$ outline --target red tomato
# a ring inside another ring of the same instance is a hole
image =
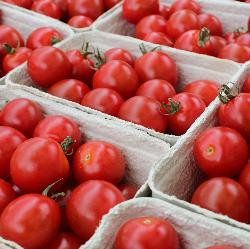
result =
[[[78,237],[71,233],[67,233],[63,232],[65,233],[60,233],[57,237],[52,240],[52,241],[46,249],[79,249],[80,247],[83,243]]]
[[[96,20],[104,11],[104,5],[103,0],[94,0],[96,1],[90,0],[71,0],[69,3],[69,13],[71,17],[73,16],[82,15],[86,16],[92,19],[92,20]]]
[[[8,53],[4,58],[2,64],[3,70],[5,74],[6,74],[14,69],[26,61],[27,61],[30,56],[31,56],[32,50],[28,48],[24,47],[14,49],[12,48],[11,47]]]
[[[249,74],[246,79],[243,85],[242,92],[249,93],[250,93],[250,74]]]
[[[34,50],[34,49],[39,48],[45,46],[49,46],[53,45],[62,40],[63,40],[63,37],[61,33],[55,29],[54,28],[46,27],[42,27],[33,31],[29,36],[27,40],[26,45],[27,47]]]
[[[136,193],[137,193],[138,189],[137,187],[131,184],[126,183],[128,184],[123,184],[118,186],[119,189],[123,195],[126,201],[127,200],[132,199],[134,198]]]
[[[219,91],[219,87],[218,83],[210,80],[197,80],[187,84],[182,91],[192,93],[199,97],[199,98],[203,100],[207,107],[218,95]]]
[[[120,2],[122,0],[103,0],[104,2],[104,6],[105,4],[106,9],[110,9]]]
[[[160,32],[153,32],[148,34],[142,39],[145,41],[151,42],[151,43],[163,45],[171,47],[173,47],[173,43],[171,39],[164,33]]]
[[[16,194],[11,185],[7,182],[1,179],[0,180],[0,215],[5,208],[12,200],[16,198]]]
[[[173,96],[177,94],[176,93],[174,87],[168,82],[164,80],[160,80],[156,79],[154,80],[150,80],[142,84],[137,90],[136,95],[140,96],[144,96],[149,97],[158,101],[161,103],[166,102],[169,100],[167,99]]]
[[[179,10],[172,14],[167,22],[167,24],[165,27],[167,33],[171,38],[176,39],[180,37],[181,35],[187,31],[192,30],[198,30],[200,27],[199,18],[198,20],[198,15],[194,12],[190,10],[186,9],[182,10]]]
[[[152,32],[161,32],[165,33],[167,22],[164,17],[163,17],[159,15],[150,15],[143,18],[137,23],[135,33],[135,37],[139,39],[143,39],[146,35],[151,33]]]
[[[108,50],[107,50],[104,55],[105,55],[106,61],[117,60],[125,61],[126,62],[132,66],[133,66],[134,62],[134,60],[133,56],[128,50],[121,48],[112,48]]]
[[[165,18],[167,21],[170,16],[170,7],[164,4],[160,4],[160,8],[159,11],[160,13],[159,14]]]
[[[30,8],[33,2],[32,0],[4,0],[2,1],[6,2],[10,4],[13,4],[27,9],[31,9]]]
[[[139,85],[137,75],[135,71],[130,65],[123,61],[118,60],[114,60],[108,62],[101,67],[94,75],[92,84],[94,89],[97,88],[109,88],[114,90],[118,92],[122,97],[126,99],[132,96],[134,96],[137,89]]]
[[[232,177],[238,174],[241,170],[246,164],[248,159],[249,152],[247,143],[241,135],[236,131],[230,128],[226,127],[214,127],[207,130],[200,134],[194,144],[194,155],[196,163],[200,169],[204,171],[208,176],[212,177],[223,176]]]
[[[14,128],[18,130],[28,137],[32,136],[34,130],[39,121],[43,119],[43,114],[41,109],[40,106],[28,99],[20,98],[21,99],[16,99],[9,102],[5,105],[1,112],[0,119],[0,124],[5,126],[9,126]]]
[[[161,79],[165,80],[169,82],[175,87],[177,83],[177,66],[174,60],[164,52],[160,51],[152,51],[154,52],[149,52],[138,58],[135,62],[135,63],[134,67],[136,72],[139,77],[140,82],[143,83],[149,80],[156,79]]]
[[[121,152],[118,148],[111,144],[101,141],[90,141],[80,146],[74,155],[73,161],[73,165],[74,177],[79,183],[90,180],[102,180],[107,181],[115,185],[119,183],[123,179],[125,171],[125,160]]]
[[[93,180],[83,183],[76,188],[75,188],[70,196],[66,209],[67,217],[68,222],[71,228],[80,238],[84,240],[88,240],[94,233],[103,215],[107,214],[111,208],[120,203],[124,201],[124,198],[120,191],[112,184],[104,181],[97,180]]]
[[[117,91],[107,88],[98,88],[91,91],[85,95],[81,102],[81,105],[86,106],[91,108],[108,114],[113,116],[117,116],[119,110],[124,101],[120,94],[116,92]]]
[[[179,93],[171,98],[168,102],[166,108],[166,110],[169,115],[168,116],[168,121],[169,127],[173,135],[181,135],[185,133],[199,116],[203,113],[206,107],[205,103],[200,98],[195,95],[191,93]]]
[[[27,192],[41,193],[47,186],[61,179],[63,179],[57,185],[61,185],[66,182],[69,176],[69,164],[65,155],[60,145],[54,140],[45,138],[36,137],[28,140],[21,144],[16,150],[13,154],[10,164],[10,171],[11,177],[13,181],[22,191]]]
[[[250,163],[248,163],[243,169],[240,174],[239,178],[239,182],[243,188],[247,191],[247,192],[250,199]]]
[[[5,179],[9,177],[10,173],[10,160],[12,156],[18,145],[22,144],[26,139],[26,138],[22,133],[15,129],[10,127],[4,126],[0,126],[0,173],[0,177]]]
[[[53,47],[45,46],[34,50],[31,56],[28,61],[27,70],[31,78],[38,86],[45,87],[49,87],[56,82],[65,79],[70,78],[72,71],[72,65],[63,51],[57,48]]]
[[[197,14],[200,14],[201,10],[201,8],[199,4],[194,0],[175,0],[173,4],[171,6],[170,10],[170,14],[174,14],[173,13],[179,10],[186,9],[187,9],[191,10]]]
[[[32,5],[30,9],[41,14],[43,14],[47,16],[49,16],[56,19],[61,19],[62,15],[62,13],[60,7],[55,3],[51,0],[35,0]]]
[[[68,21],[68,25],[69,25],[76,28],[84,28],[90,26],[93,22],[94,21],[90,18],[86,16],[82,15],[79,15],[71,17]]]
[[[219,109],[218,118],[219,116],[219,123],[221,126],[225,126],[230,127],[240,132],[245,138],[249,143],[250,139],[250,114],[249,110],[250,100],[250,94],[248,93],[240,93],[240,94],[226,104],[222,104]]]
[[[250,16],[248,19],[248,32],[250,32]]]
[[[210,40],[213,50],[212,48],[212,53],[210,54],[214,56],[217,57],[221,49],[227,45],[227,41],[222,37],[218,36],[212,36],[211,35]]]
[[[213,246],[205,248],[206,249],[238,249],[236,247],[228,246]]]
[[[144,17],[149,15],[158,14],[159,12],[159,0],[126,0],[123,2],[122,9],[123,17],[128,21],[133,23],[137,23],[139,21]]]
[[[178,236],[173,226],[167,221],[163,219],[154,217],[141,217],[139,218],[135,218],[128,221],[122,225],[118,232],[116,236],[115,245],[115,249],[139,249],[137,248],[144,249],[179,249],[180,247],[179,243]]]
[[[239,28],[238,30],[231,32],[226,33],[224,36],[224,37],[227,41],[229,43],[235,43],[237,38],[243,34],[243,33]]]
[[[142,96],[136,96],[131,98],[124,102],[119,111],[118,116],[118,117],[122,119],[133,123],[138,124],[151,129],[154,129],[155,131],[164,133],[166,131],[168,123],[167,120],[167,116],[162,113],[160,104],[155,100],[148,97]]]
[[[241,35],[236,39],[236,43],[240,45],[245,45],[250,47],[250,33],[246,33]]]
[[[222,24],[220,20],[220,19],[215,16],[211,14],[203,13],[198,16],[201,27],[201,28],[205,27],[209,29],[212,36],[213,35],[218,36],[222,36],[223,31]]]
[[[61,10],[62,14],[62,18],[63,20],[67,20],[68,18],[68,12],[69,0],[53,0],[53,1]]]
[[[192,199],[192,203],[198,205],[203,208],[207,209],[220,214],[226,215],[231,218],[241,222],[248,223],[250,220],[250,215],[249,208],[250,204],[248,196],[245,190],[241,186],[240,184],[233,180],[229,178],[225,177],[217,177],[206,181],[201,184],[196,190],[193,195]]]
[[[21,196],[14,200],[6,207],[1,216],[0,221],[1,230],[0,231],[0,236],[8,240],[14,241],[26,249],[41,249],[45,248],[50,241],[55,237],[58,231],[60,224],[60,212],[58,207],[54,201],[47,197],[39,194],[27,194],[22,196]]]

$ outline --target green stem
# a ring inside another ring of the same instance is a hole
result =
[[[4,50],[9,54],[14,54],[15,53],[15,49],[10,46],[6,43],[4,43],[3,46]]]
[[[166,112],[167,115],[172,115],[176,113],[180,110],[181,106],[181,103],[177,101],[175,101],[171,98],[167,99],[169,100],[169,104],[167,104],[164,102],[162,103],[162,107]]]
[[[207,28],[203,27],[200,31],[199,33],[198,46],[200,47],[204,47],[206,44],[210,39],[210,30]]]
[[[220,101],[224,104],[226,104],[231,100],[236,97],[239,93],[239,88],[235,88],[237,89],[237,91],[235,94],[232,89],[233,88],[231,88],[227,85],[225,84],[224,83],[220,89],[219,94],[218,98],[219,96]]]
[[[67,136],[61,143],[61,146],[63,150],[65,155],[67,156],[71,156],[73,153],[73,148],[72,151],[69,153],[68,151],[69,147],[75,142],[72,138],[71,136]]]

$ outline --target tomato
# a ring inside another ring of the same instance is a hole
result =
[[[241,35],[236,39],[236,43],[240,45],[245,45],[250,47],[250,33],[246,33]]]
[[[166,131],[167,127],[168,124],[166,115],[164,115],[161,111],[161,107],[159,103],[155,100],[148,97],[142,96],[136,96],[131,98],[124,102],[119,111],[118,116],[120,118],[127,121],[144,126],[145,127],[155,130],[155,131],[164,133]]]
[[[224,36],[224,37],[227,41],[229,43],[236,43],[236,39],[243,34],[244,34],[239,28],[238,30],[231,32],[226,33]]]
[[[49,87],[56,82],[65,79],[70,78],[72,71],[72,65],[63,51],[57,48],[48,46],[44,46],[33,51],[31,56],[28,61],[27,68],[28,73],[31,78],[38,86],[45,87]]]
[[[232,177],[238,174],[247,162],[249,153],[248,146],[246,142],[242,136],[236,131],[230,128],[226,127],[214,127],[207,130],[200,134],[194,144],[194,155],[196,163],[200,169],[206,173],[209,177],[223,176]]]
[[[46,249],[79,249],[80,247],[83,243],[82,242],[78,237],[71,233],[67,233],[63,232],[65,233],[60,233],[49,245]]]
[[[103,0],[104,2],[104,6],[105,4],[106,9],[110,9],[120,2],[122,0]]]
[[[34,50],[34,49],[39,48],[45,46],[49,46],[53,45],[62,40],[63,40],[63,37],[61,33],[55,29],[54,28],[46,27],[42,27],[35,30],[28,36],[26,44],[27,47]]]
[[[12,200],[16,198],[16,194],[14,190],[13,190],[11,185],[7,182],[1,179],[0,180],[0,215],[5,208]]]
[[[247,192],[250,199],[250,163],[248,163],[243,169],[240,174],[239,178],[239,182],[243,188],[247,191]]]
[[[212,48],[212,53],[210,54],[214,56],[217,57],[221,49],[227,45],[227,41],[222,37],[218,36],[211,36],[210,39],[211,45],[213,49]]]
[[[13,4],[27,9],[31,9],[30,8],[33,2],[32,0],[4,0],[2,1],[6,2],[10,4]]]
[[[169,82],[175,87],[177,84],[177,66],[174,60],[164,52],[160,51],[152,51],[154,52],[149,52],[138,58],[135,62],[135,63],[134,67],[136,72],[139,77],[140,82],[143,83],[149,80],[156,79],[160,79],[165,80]]]
[[[250,74],[249,74],[246,79],[244,83],[242,88],[242,92],[246,93],[250,93]]]
[[[192,30],[196,30],[200,28],[200,24],[199,22],[198,15],[192,11],[191,10],[183,9],[185,10],[180,10],[173,13],[168,20],[165,28],[167,33],[171,38],[176,39],[181,36],[181,35],[187,31]]]
[[[70,196],[66,209],[67,219],[69,224],[71,228],[80,238],[84,240],[88,240],[94,233],[103,215],[107,214],[111,208],[120,203],[124,201],[124,198],[120,191],[112,184],[104,181],[97,180],[93,180],[83,183],[76,188],[75,188]]]
[[[160,80],[156,79],[154,80],[150,80],[142,84],[137,90],[136,95],[140,96],[144,96],[149,97],[158,101],[161,103],[168,101],[168,97],[169,98],[173,96],[177,94],[176,93],[174,87],[168,82],[164,80]]]
[[[250,32],[250,17],[249,15],[248,22],[248,32]]]
[[[93,22],[94,21],[90,18],[86,16],[80,15],[75,16],[71,17],[68,21],[68,25],[69,25],[76,28],[82,28],[89,27]]]
[[[142,39],[145,41],[147,41],[153,43],[167,46],[172,47],[173,47],[173,43],[171,39],[164,33],[160,32],[152,32],[148,34]]]
[[[219,116],[219,123],[221,126],[225,126],[230,127],[237,130],[238,131],[243,135],[248,142],[250,141],[250,114],[249,110],[250,100],[250,94],[248,93],[240,93],[239,95],[234,98],[226,104],[222,104],[219,109],[218,118]]]
[[[225,177],[217,177],[206,181],[201,184],[196,190],[193,195],[192,199],[192,203],[198,205],[203,208],[207,209],[220,214],[226,215],[231,218],[241,222],[247,223],[250,221],[250,217],[249,206],[250,204],[248,196],[245,190],[241,186],[240,184],[233,180],[229,178]]]
[[[120,94],[118,93],[114,90],[107,88],[98,88],[91,91],[85,95],[81,102],[82,106],[86,106],[96,110],[106,113],[113,116],[117,116],[119,110],[124,101]]]
[[[43,14],[47,16],[49,16],[56,19],[61,19],[62,15],[62,13],[60,7],[55,3],[51,0],[35,0],[32,5],[30,9],[41,14]]]
[[[191,10],[197,14],[200,14],[201,10],[201,8],[199,4],[194,0],[175,0],[171,6],[170,10],[170,14],[172,14],[177,11],[180,10],[184,9],[188,9]]]
[[[129,183],[125,184],[122,184],[118,186],[119,189],[123,195],[125,199],[126,200],[133,199],[135,196],[138,190],[139,189],[135,186],[131,184],[127,184]]]
[[[227,45],[219,51],[218,58],[232,60],[239,63],[243,63],[249,60],[250,60],[250,48],[246,46],[232,43]]]
[[[54,201],[47,197],[39,194],[28,194],[21,196],[14,200],[6,207],[2,213],[0,220],[0,235],[5,239],[13,241],[17,243],[26,249],[41,249],[45,248],[50,241],[55,237],[58,231],[60,223],[60,212],[58,207]]]
[[[118,92],[122,97],[126,99],[132,96],[134,96],[137,89],[139,85],[137,75],[135,71],[130,65],[123,61],[117,60],[112,60],[103,65],[94,75],[92,85],[93,83],[93,89],[98,88],[109,88],[114,90]]]
[[[161,32],[165,33],[167,22],[164,17],[163,17],[159,15],[150,15],[143,18],[137,23],[135,33],[135,37],[139,39],[143,39],[146,35],[151,33],[152,32]]]
[[[12,188],[14,191],[16,195],[17,196],[18,196],[22,195],[22,191],[19,189],[21,188],[19,188],[14,184],[12,182]]]
[[[161,3],[160,5],[159,14],[165,18],[167,21],[170,16],[170,7],[166,5]]]
[[[124,176],[125,172],[125,160],[123,156],[121,151],[115,146],[106,142],[100,141],[90,141],[80,146],[74,155],[73,161],[73,165],[74,177],[79,183],[89,180],[102,180],[107,181],[115,185],[121,181]]]
[[[3,70],[5,74],[6,74],[20,65],[26,61],[27,61],[30,56],[31,56],[32,50],[28,48],[24,47],[14,49],[12,48],[11,47],[8,53],[4,58],[2,64]]]
[[[108,50],[107,50],[104,55],[105,55],[106,61],[117,60],[121,60],[126,62],[132,66],[133,66],[134,62],[134,60],[133,56],[128,50],[121,48],[112,48]]]
[[[39,121],[43,119],[43,114],[40,106],[28,99],[23,98],[19,98],[11,101],[6,104],[3,108],[1,112],[0,119],[0,124],[5,126],[9,126],[14,128],[18,130],[28,137],[31,137],[36,125],[37,125]]]
[[[203,13],[198,16],[201,27],[201,28],[205,27],[209,29],[212,36],[213,35],[218,36],[222,36],[223,31],[222,24],[220,20],[220,19],[215,16],[211,14]]]
[[[10,166],[10,171],[11,177],[13,181],[22,191],[27,192],[41,193],[47,186],[61,179],[60,183],[58,183],[56,187],[61,185],[66,182],[69,176],[69,164],[65,155],[60,145],[54,140],[45,138],[36,137],[28,140],[21,144],[15,151],[11,159]]]
[[[88,17],[92,19],[92,20],[96,20],[104,11],[104,5],[103,0],[94,0],[96,1],[90,0],[71,0],[69,3],[69,13],[71,17],[79,15],[83,15]]]
[[[53,0],[54,3],[61,9],[62,17],[63,20],[67,20],[68,18],[68,12],[69,0]]]
[[[205,248],[206,249],[238,249],[236,247],[228,246],[213,246]]]
[[[158,14],[159,12],[159,0],[124,0],[122,7],[122,13],[124,18],[128,21],[132,23],[136,23],[142,19],[144,17],[149,15]]]
[[[160,218],[152,217],[142,217],[138,218],[135,218],[128,221],[122,225],[118,232],[116,236],[115,243],[115,249],[139,249],[137,248],[144,249],[179,249],[180,247],[178,237],[174,227],[166,220]]]
[[[164,109],[165,109],[167,114],[168,114],[168,122],[170,131],[175,135],[181,135],[185,133],[199,116],[203,113],[206,107],[205,103],[200,98],[195,95],[191,93],[187,93],[183,92],[185,93],[180,93],[172,97],[167,103]]]
[[[219,87],[218,83],[210,80],[197,80],[187,84],[182,91],[192,93],[199,97],[199,98],[203,100],[207,107],[218,95],[219,91]]]

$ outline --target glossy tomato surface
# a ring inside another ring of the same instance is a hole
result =
[[[127,183],[123,184],[122,184],[118,186],[118,187],[125,199],[126,200],[132,199],[134,198],[136,193],[138,190],[138,188],[134,185]]]
[[[241,35],[236,39],[236,43],[241,45],[245,45],[249,47],[250,47],[250,33],[246,33]]]
[[[160,32],[153,32],[148,34],[142,39],[145,41],[150,42],[156,44],[164,45],[166,46],[173,47],[173,43],[171,39],[164,33]]]
[[[165,18],[167,21],[170,16],[170,7],[168,5],[164,4],[161,3],[160,5],[159,14]]]
[[[104,2],[105,7],[108,9],[110,9],[120,2],[122,0],[103,0]]]
[[[11,185],[7,182],[2,179],[0,179],[0,215],[5,208],[12,200],[16,198],[16,194]]]
[[[250,93],[250,73],[246,78],[242,88],[242,92],[246,93]]]
[[[211,14],[205,13],[203,13],[198,16],[201,28],[205,27],[209,29],[211,35],[218,36],[222,36],[223,31],[222,24],[219,18]]]
[[[238,180],[242,187],[243,187],[247,192],[250,199],[250,163],[247,163],[246,165],[241,172]]]
[[[33,2],[32,0],[4,0],[2,1],[6,2],[10,4],[13,4],[21,7],[29,9],[31,6]]]
[[[175,0],[171,6],[170,10],[170,14],[172,14],[177,11],[180,10],[184,9],[188,9],[191,10],[197,14],[200,14],[201,8],[199,4],[194,0]]]
[[[105,52],[105,55],[106,61],[117,60],[121,60],[126,62],[132,66],[133,66],[134,62],[134,59],[132,54],[127,50],[123,48],[111,48]]]
[[[213,49],[211,55],[215,56],[216,57],[217,57],[221,49],[227,45],[227,41],[223,37],[217,36],[210,36],[210,39],[211,45]]]
[[[82,15],[78,15],[71,17],[68,22],[68,26],[69,25],[76,28],[83,28],[88,27],[93,23],[92,19],[86,16]]]

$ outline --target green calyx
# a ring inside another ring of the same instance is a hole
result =
[[[232,86],[232,88],[227,85],[229,84],[223,84],[220,89],[218,97],[219,97],[220,101],[224,104],[226,104],[231,100],[236,97],[239,93],[239,88],[236,88],[235,92]],[[230,83],[233,84],[235,83]]]
[[[166,111],[166,115],[172,115],[178,112],[179,111],[181,107],[181,103],[177,101],[175,101],[171,98],[167,99],[169,100],[169,103],[167,104],[163,102],[161,106],[162,106],[162,108]]]
[[[6,54],[14,54],[16,50],[14,49],[16,48],[13,48],[6,43],[4,43],[3,46],[4,50],[8,53]]]
[[[210,30],[207,28],[203,27],[200,31],[199,33],[198,44],[199,47],[205,47],[206,43],[210,40]]]

